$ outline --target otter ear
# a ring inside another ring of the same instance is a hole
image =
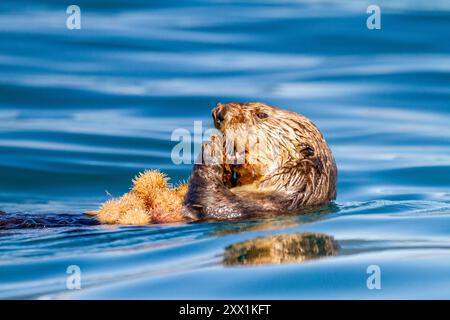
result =
[[[219,102],[216,106],[216,107],[211,110],[211,115],[214,121],[216,121],[216,116],[218,108],[219,110],[222,106],[223,105]]]

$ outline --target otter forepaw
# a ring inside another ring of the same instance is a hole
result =
[[[216,135],[212,135],[210,138],[210,142],[203,143],[202,148],[202,159],[201,163],[207,165],[222,165],[224,161],[223,140],[220,136]]]

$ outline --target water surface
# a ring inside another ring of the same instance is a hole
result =
[[[66,29],[66,4],[58,1],[1,1],[0,6],[0,210],[8,213],[0,217],[0,298],[156,298],[286,298],[450,298],[450,43],[450,4],[444,1],[377,1],[382,10],[382,30],[366,29],[367,1],[141,1],[76,1],[82,12],[82,30]],[[81,215],[109,198],[127,192],[132,178],[143,169],[160,169],[168,173],[174,183],[188,179],[191,165],[175,165],[170,159],[172,130],[179,128],[193,129],[193,121],[202,120],[205,127],[211,127],[210,110],[219,101],[261,101],[302,113],[314,121],[322,131],[333,150],[339,170],[338,197],[335,205],[306,215],[233,222],[151,226],[147,227],[101,226]],[[72,264],[82,268],[82,290],[66,290],[66,268]],[[381,290],[368,290],[366,283],[370,264],[381,267]]]

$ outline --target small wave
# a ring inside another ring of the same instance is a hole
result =
[[[98,225],[99,223],[94,219],[76,215],[66,214],[38,214],[6,213],[0,211],[0,230],[33,229],[59,228],[64,227],[69,227],[73,228]]]

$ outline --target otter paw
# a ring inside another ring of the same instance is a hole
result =
[[[194,164],[192,175],[204,180],[213,179],[218,179],[222,180],[224,169],[224,160],[223,145],[222,140],[219,136],[213,135],[210,142],[207,142],[202,145],[202,154],[200,159],[197,159],[195,166]]]
[[[224,157],[225,155],[223,151],[224,147],[223,146],[223,140],[220,136],[216,135],[212,135],[210,138],[210,142],[203,143],[202,148],[202,159],[201,163],[207,165],[222,165],[225,159]]]

